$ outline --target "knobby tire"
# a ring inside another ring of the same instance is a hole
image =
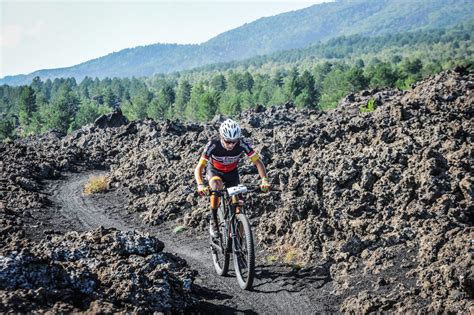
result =
[[[250,290],[252,287],[255,274],[255,256],[253,238],[250,224],[247,217],[243,214],[236,214],[236,235],[235,246],[239,248],[233,248],[233,258],[235,271],[240,288],[246,290]]]
[[[219,240],[218,242],[223,251],[219,251],[215,248],[211,248],[212,252],[213,263],[215,268],[216,273],[220,276],[224,276],[228,274],[230,256],[229,254],[230,250],[229,247],[230,243],[229,234],[226,230],[225,227],[224,211],[222,205],[218,210],[218,222]]]

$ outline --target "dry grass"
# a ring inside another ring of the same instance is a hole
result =
[[[84,188],[84,192],[86,195],[105,192],[109,189],[109,181],[106,176],[91,176],[89,180],[85,185]]]
[[[275,255],[270,255],[266,257],[266,260],[268,264],[273,264],[277,262],[278,261],[278,257]]]
[[[292,248],[288,248],[286,252],[283,257],[283,262],[286,264],[292,264],[295,262],[296,262],[298,254],[296,250],[297,249]]]
[[[285,264],[299,269],[303,267],[304,263],[302,259],[303,255],[301,249],[289,244],[285,244],[279,248],[279,252],[280,256]]]
[[[304,267],[306,263],[303,259],[303,254],[302,250],[295,246],[287,243],[278,246],[273,252],[273,254],[266,256],[266,260],[268,264],[273,264],[279,262],[283,263],[294,268],[299,269]]]

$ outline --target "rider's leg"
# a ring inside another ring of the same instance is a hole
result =
[[[224,179],[226,182],[226,187],[231,187],[236,186],[240,184],[240,179],[239,174],[237,169],[235,169],[235,170],[227,174],[225,178]],[[240,213],[241,210],[243,205],[243,197],[240,193],[233,201],[236,206],[236,213]]]
[[[218,176],[214,176],[209,179],[209,185],[212,191],[213,190],[222,190],[223,188],[223,183],[222,179]],[[211,209],[213,209],[217,210],[217,209],[219,206],[220,197],[215,195],[211,195],[210,197]]]
[[[225,175],[227,176],[224,178],[226,182],[226,187],[231,187],[236,186],[240,184],[240,177],[237,169],[235,169],[235,170]],[[239,194],[238,196],[234,196],[238,200],[234,200],[236,205],[235,206],[235,211],[237,214],[241,212],[243,205],[244,207],[244,202],[243,195]],[[240,223],[238,226],[240,236],[244,235],[244,232],[243,227]]]
[[[238,206],[236,206],[236,213],[240,213],[241,210],[244,205],[244,198],[242,194],[240,194],[237,196],[238,200]]]
[[[217,216],[217,210],[219,206],[220,202],[220,197],[215,195],[211,194],[210,199],[210,203],[211,209],[214,225],[217,231],[217,221],[218,223]],[[214,176],[209,179],[209,185],[212,191],[213,190],[219,190],[223,189],[223,183],[222,179],[218,176]]]

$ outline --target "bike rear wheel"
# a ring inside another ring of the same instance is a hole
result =
[[[233,256],[234,266],[238,282],[240,287],[245,290],[248,290],[252,288],[255,272],[255,258],[253,236],[248,218],[243,214],[237,214],[236,219],[235,234],[236,234],[233,251]]]
[[[217,210],[218,228],[219,234],[217,240],[213,240],[211,236],[211,242],[217,243],[220,248],[215,248],[211,246],[213,262],[217,275],[224,276],[228,273],[229,265],[229,243],[229,236],[225,226],[224,211],[222,206]]]

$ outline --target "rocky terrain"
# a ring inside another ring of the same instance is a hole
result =
[[[296,273],[303,275],[322,266],[328,272],[327,295],[340,312],[370,312],[384,310],[468,313],[474,311],[472,254],[474,235],[472,224],[473,217],[472,134],[474,73],[461,69],[442,73],[419,83],[410,91],[374,90],[347,96],[335,111],[298,110],[291,104],[268,108],[258,107],[242,114],[239,120],[260,154],[278,191],[249,195],[246,202],[258,243],[276,258],[292,265]],[[62,310],[160,311],[185,309],[201,298],[189,292],[190,284],[197,275],[178,257],[164,253],[158,238],[134,231],[98,230],[65,233],[52,231],[54,224],[38,220],[38,214],[52,208],[52,200],[44,188],[44,180],[61,178],[65,172],[99,169],[107,170],[111,188],[124,194],[127,201],[126,210],[139,216],[145,225],[152,227],[165,224],[184,225],[199,234],[206,225],[207,202],[194,196],[193,169],[206,142],[216,135],[221,117],[206,125],[175,121],[157,122],[150,120],[128,122],[118,111],[70,135],[53,132],[0,145],[0,249],[0,289],[3,311]],[[256,169],[246,161],[241,168],[241,180],[247,184],[258,180]],[[378,106],[373,112],[360,111],[371,101]],[[119,270],[117,277],[111,277],[111,270]]]
[[[1,251],[5,253],[0,257],[0,297],[2,301],[0,308],[2,312],[14,310],[23,312],[40,311],[69,312],[87,309],[92,312],[115,312],[121,310],[132,312],[179,310],[193,305],[196,301],[187,291],[191,288],[194,272],[186,269],[186,261],[162,252],[164,244],[154,237],[133,232],[123,232],[101,228],[95,231],[83,233],[71,232],[61,236],[55,236],[34,244],[24,241],[11,243]]]

